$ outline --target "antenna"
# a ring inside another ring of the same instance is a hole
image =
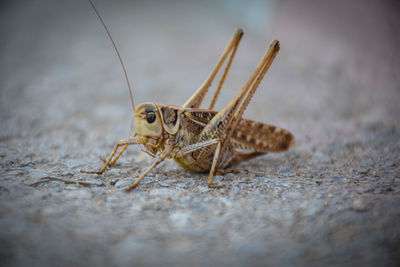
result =
[[[99,13],[96,8],[92,0],[88,0],[90,3],[97,16],[101,22],[107,34],[111,41],[117,55],[121,64],[124,74],[128,87],[131,101],[133,110],[133,112],[135,112],[135,108],[132,91],[125,67],[119,52],[115,43],[108,29]]]

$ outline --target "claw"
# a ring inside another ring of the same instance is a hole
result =
[[[128,192],[137,187],[139,183],[135,183],[126,187],[125,188],[124,190],[127,192]]]
[[[82,170],[79,172],[89,174],[99,174],[99,175],[104,173],[104,171],[86,171]]]
[[[99,156],[100,160],[104,162],[105,164],[107,161],[103,156]]]
[[[225,185],[224,184],[216,185],[215,185],[211,183],[212,184],[208,184],[209,189],[210,188],[219,189],[225,187]]]

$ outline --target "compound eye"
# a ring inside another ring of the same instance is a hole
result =
[[[156,120],[156,116],[155,112],[151,111],[149,112],[147,112],[146,115],[146,119],[148,123],[152,123]]]

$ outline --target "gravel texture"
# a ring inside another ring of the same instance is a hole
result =
[[[400,266],[400,109],[399,4],[395,1],[270,1],[255,1],[244,5],[241,1],[169,2],[98,2],[97,5],[119,46],[132,80],[136,103],[151,101],[178,105],[184,103],[204,80],[236,27],[243,27],[245,34],[217,108],[229,102],[250,74],[272,38],[281,40],[281,51],[247,110],[245,117],[281,126],[293,132],[296,138],[296,147],[285,153],[265,155],[238,165],[250,172],[215,177],[216,184],[225,184],[224,189],[208,189],[205,175],[186,172],[169,159],[152,171],[134,191],[126,194],[122,189],[136,179],[137,173],[153,161],[136,148],[129,149],[116,166],[101,176],[79,173],[83,169],[95,169],[102,166],[98,156],[107,156],[116,141],[128,136],[132,113],[127,91],[116,56],[89,4],[84,1],[57,2],[44,0],[7,2],[0,9],[1,32],[0,77],[0,266],[139,266],[150,265],[193,266]],[[38,184],[33,183],[50,177],[74,181],[89,181],[90,187],[53,180]]]

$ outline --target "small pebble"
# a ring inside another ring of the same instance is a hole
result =
[[[357,211],[362,212],[367,210],[367,208],[366,204],[361,197],[356,197],[353,201],[351,206],[353,210]]]

